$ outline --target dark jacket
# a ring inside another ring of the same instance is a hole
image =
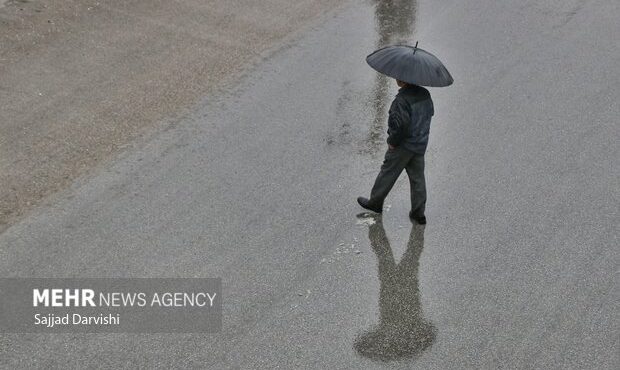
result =
[[[407,85],[399,90],[389,110],[388,129],[387,143],[395,147],[400,146],[415,153],[424,154],[428,143],[431,119],[434,114],[434,109],[432,100],[429,91],[421,86],[411,85]]]

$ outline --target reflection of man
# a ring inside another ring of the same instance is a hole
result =
[[[380,295],[379,299],[380,313],[379,323],[376,328],[361,335],[355,340],[354,347],[363,356],[380,360],[392,360],[417,356],[431,345],[435,337],[435,328],[423,318],[418,287],[418,272],[419,260],[423,247],[424,226],[413,225],[411,231],[406,251],[400,262],[396,264],[382,224],[381,216],[376,216],[376,223],[369,227],[369,237],[371,245],[378,258],[378,265],[380,285]]]

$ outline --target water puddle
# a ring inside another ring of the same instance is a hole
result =
[[[376,0],[373,1],[375,8],[375,29],[377,33],[377,38],[375,44],[376,49],[389,45],[400,44],[411,44],[415,27],[418,5],[417,0]],[[368,104],[373,108],[373,117],[371,126],[367,136],[366,143],[367,150],[371,155],[381,150],[385,145],[383,137],[386,127],[388,96],[390,89],[390,84],[395,84],[394,80],[381,74],[377,73]]]

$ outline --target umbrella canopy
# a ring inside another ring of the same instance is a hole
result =
[[[404,45],[387,46],[378,50],[367,56],[366,61],[371,67],[381,73],[393,78],[412,84],[433,87],[442,87],[451,85],[453,82],[453,78],[439,59],[432,54],[422,49],[417,48],[417,42],[415,47]]]

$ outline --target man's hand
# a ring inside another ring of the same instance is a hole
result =
[[[389,144],[388,145],[389,150],[394,150],[396,147]]]

